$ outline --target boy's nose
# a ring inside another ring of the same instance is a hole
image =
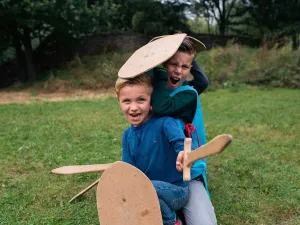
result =
[[[137,104],[134,103],[130,105],[130,109],[131,111],[135,111],[139,109],[138,108]]]
[[[182,67],[180,66],[176,66],[175,72],[179,74],[183,73],[182,72]]]

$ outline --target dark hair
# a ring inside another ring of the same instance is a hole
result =
[[[188,53],[195,56],[196,55],[196,51],[194,46],[191,40],[187,37],[185,37],[182,43],[178,49],[178,51]]]

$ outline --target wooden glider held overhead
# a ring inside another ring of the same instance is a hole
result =
[[[188,36],[184,33],[176,33],[178,34],[160,36],[153,38],[151,41],[134,52],[131,56],[123,65],[120,69],[118,73],[118,77],[123,78],[131,78],[135,77],[152,69],[160,65],[165,62],[169,59],[175,54],[185,38],[189,38],[193,45],[197,53],[205,50],[206,48],[204,44],[200,41],[195,38]]]
[[[143,46],[134,52],[128,60],[124,64],[120,69],[118,73],[118,77],[123,78],[132,78],[137,76],[150,70],[164,62],[173,56],[176,52],[186,36],[185,32],[179,34],[169,35],[158,39]]]
[[[184,152],[183,175],[183,180],[188,181],[191,179],[190,172],[193,163],[198,160],[213,155],[220,153],[230,144],[232,140],[232,136],[228,134],[223,134],[217,136],[210,141],[204,145],[192,151],[191,150],[191,138],[185,138],[184,148]],[[84,165],[70,166],[66,166],[55,169],[50,172],[57,174],[75,174],[91,172],[102,172],[109,168],[113,163],[109,163],[107,164]],[[99,180],[97,180],[86,188],[81,191],[68,202],[71,202],[83,194],[97,184]]]

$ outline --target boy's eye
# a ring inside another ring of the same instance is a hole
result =
[[[173,66],[177,66],[177,64],[173,62],[169,62],[169,65]]]
[[[130,102],[130,99],[125,99],[121,102],[126,103]]]
[[[181,66],[174,62],[169,62],[169,65],[173,67],[180,67],[184,70],[188,70],[190,67],[187,65],[183,65]]]
[[[138,98],[139,103],[140,102],[145,101],[145,98]]]

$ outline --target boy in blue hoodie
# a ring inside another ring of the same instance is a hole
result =
[[[189,187],[188,183],[183,181],[182,169],[183,169],[181,158],[183,154],[184,142],[185,137],[183,132],[179,127],[175,119],[171,117],[154,117],[150,109],[150,105],[152,90],[152,81],[150,76],[143,74],[134,78],[126,79],[118,78],[115,86],[119,104],[126,118],[132,125],[124,132],[122,140],[122,160],[140,169],[152,182],[156,190],[159,200],[163,221],[165,225],[181,225],[180,221],[176,217],[176,211],[182,208],[188,200],[189,194]]]

